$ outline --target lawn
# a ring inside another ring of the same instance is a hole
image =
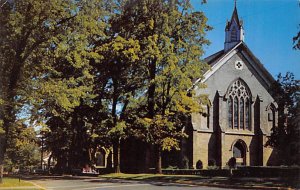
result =
[[[174,175],[156,174],[135,174],[117,173],[113,173],[109,174],[101,175],[101,177],[107,178],[111,178],[128,179],[137,179],[144,180],[156,178],[159,179],[163,179],[174,178],[178,179],[178,178],[182,179],[183,178],[192,179],[207,178],[202,176],[196,175]]]
[[[112,174],[100,175],[99,177],[105,178],[116,179],[132,180],[151,181],[163,181],[177,183],[192,184],[212,186],[215,186],[231,188],[238,186],[247,187],[254,189],[260,187],[273,187],[274,189],[287,188],[289,187],[294,188],[299,188],[299,183],[295,181],[286,181],[285,179],[275,178],[241,178],[219,177],[213,177],[194,175],[174,175],[152,174],[127,174],[122,173],[118,174]]]
[[[23,188],[19,188],[20,187],[24,187],[24,189],[28,190],[32,189],[33,190],[39,189],[31,183],[23,180],[22,179],[20,180],[17,178],[11,178],[5,177],[3,178],[3,182],[4,183],[0,184],[0,188],[10,188],[10,189],[14,187],[18,187],[18,188],[18,189],[22,189]],[[31,187],[33,188],[30,188]]]

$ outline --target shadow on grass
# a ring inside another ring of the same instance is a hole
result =
[[[271,187],[278,188],[285,187],[296,188],[300,188],[300,179],[282,178],[248,178],[242,177],[238,178],[222,177],[212,177],[193,175],[164,175],[142,174],[109,174],[107,175],[100,175],[99,177],[77,176],[40,176],[36,175],[30,176],[23,176],[20,178],[27,180],[39,180],[43,181],[50,180],[85,180],[89,182],[98,183],[147,183],[152,185],[161,186],[189,186],[194,185],[223,186],[227,186],[231,188],[250,187]]]
[[[147,174],[143,175],[139,174],[135,175],[128,174],[120,175],[120,176],[112,174],[113,175],[99,176],[112,180],[112,179],[125,180],[130,180],[141,181],[149,183],[156,182],[154,183],[160,182],[175,183],[182,184],[201,185],[224,186],[233,187],[231,188],[238,187],[270,187],[279,188],[281,187],[300,188],[300,179],[282,178],[245,178],[216,177],[196,176],[198,175],[193,176],[171,175],[170,176],[166,175],[151,175]]]

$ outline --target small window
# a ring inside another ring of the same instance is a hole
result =
[[[207,106],[207,128],[211,127],[210,126],[209,124],[210,118],[210,108],[208,104]]]
[[[268,121],[273,121],[273,113],[268,113]]]

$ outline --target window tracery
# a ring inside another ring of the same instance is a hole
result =
[[[229,128],[236,129],[244,129],[251,130],[250,125],[250,99],[251,95],[246,85],[243,81],[239,80],[236,80],[230,87],[228,93],[228,103],[227,101],[228,107],[228,114]]]

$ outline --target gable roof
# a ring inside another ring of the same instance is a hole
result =
[[[204,82],[211,76],[223,65],[234,55],[239,52],[244,56],[244,57],[250,64],[256,72],[260,78],[264,81],[267,86],[269,86],[275,82],[275,80],[273,77],[267,70],[263,65],[258,58],[255,57],[255,56],[243,41],[241,41],[236,45],[228,51],[226,52],[222,50],[204,59],[203,61],[210,65],[211,69],[207,71],[204,75],[203,80],[199,79],[194,83],[203,82]]]

